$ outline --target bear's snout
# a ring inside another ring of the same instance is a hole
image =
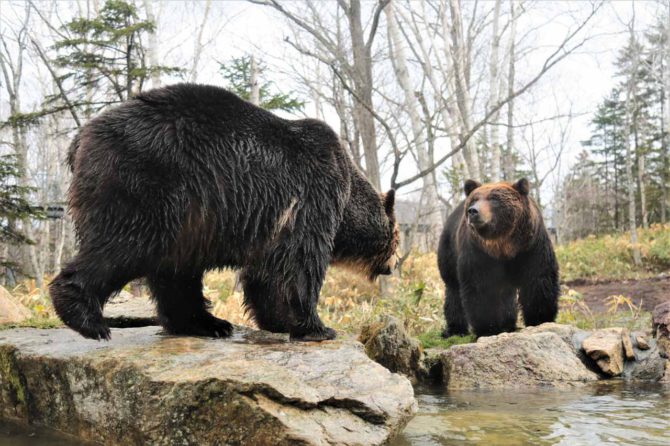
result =
[[[468,221],[471,225],[475,226],[479,226],[484,223],[479,207],[479,203],[475,203],[467,209],[467,215]]]

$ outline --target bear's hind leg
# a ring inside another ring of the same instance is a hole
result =
[[[118,291],[128,282],[139,276],[139,274],[133,274],[131,268],[124,267],[110,263],[109,256],[87,253],[83,250],[65,266],[49,285],[49,292],[56,312],[61,320],[69,327],[78,332],[84,337],[97,340],[110,340],[110,331],[103,319],[103,308],[110,295]]]
[[[269,285],[266,281],[260,278],[254,277],[245,271],[241,277],[244,294],[244,304],[247,310],[248,310],[260,329],[276,333],[288,333],[289,329],[286,323],[288,319],[288,306],[272,297],[273,294]]]
[[[560,292],[560,286],[557,262],[550,242],[546,236],[538,245],[537,249],[531,253],[526,263],[522,269],[524,273],[520,279],[519,302],[521,307],[525,325],[532,326],[554,321],[557,315]]]
[[[265,330],[277,333],[290,333],[291,339],[303,341],[318,341],[335,339],[337,333],[333,329],[326,327],[319,318],[316,309],[316,298],[311,303],[302,300],[298,290],[294,287],[265,281],[256,277],[246,271],[243,276],[244,298],[245,305],[250,311],[259,328]]]
[[[441,335],[445,338],[452,336],[462,336],[468,334],[468,325],[462,305],[459,287],[453,283],[447,283],[447,289],[444,307],[445,318],[447,326]]]
[[[202,292],[202,272],[192,274],[156,274],[148,276],[148,283],[157,306],[158,317],[162,326],[169,334],[214,337],[227,337],[232,334],[233,326],[229,322],[211,315],[208,310],[208,303]]]
[[[546,276],[537,278],[531,282],[521,287],[519,295],[519,300],[521,307],[525,326],[532,326],[539,325],[546,322],[553,322],[557,316],[560,291],[560,286],[557,278],[553,281],[551,276]]]

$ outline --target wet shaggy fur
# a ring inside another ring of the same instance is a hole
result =
[[[111,335],[101,316],[107,298],[135,278],[146,277],[157,307],[160,322],[168,333],[209,336],[229,336],[232,324],[211,315],[202,292],[203,274],[210,269],[224,267],[240,268],[246,305],[261,329],[289,333],[298,340],[334,339],[335,331],[324,326],[317,313],[317,301],[327,267],[332,262],[357,264],[369,278],[389,273],[397,244],[397,232],[393,211],[394,193],[378,194],[355,166],[328,125],[315,120],[286,121],[218,87],[180,84],[144,93],[90,121],[73,142],[68,159],[74,177],[69,191],[70,207],[81,248],[49,286],[55,309],[63,322],[86,337],[106,340]]]
[[[477,336],[487,336],[515,330],[517,318],[517,294],[526,327],[556,320],[560,292],[558,266],[551,241],[536,203],[528,196],[529,184],[523,179],[515,183],[497,183],[481,185],[469,179],[465,185],[466,200],[457,207],[448,218],[439,243],[438,254],[438,266],[447,289],[444,309],[447,326],[443,336],[462,335],[468,333],[469,326]]]

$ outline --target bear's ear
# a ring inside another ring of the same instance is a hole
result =
[[[526,178],[522,178],[515,183],[513,184],[513,188],[518,191],[521,195],[526,196],[529,194],[530,187],[529,184],[528,180]]]
[[[384,196],[383,200],[385,212],[388,217],[391,218],[393,217],[394,204],[395,198],[395,191],[394,189],[390,189]]]
[[[464,184],[464,188],[465,196],[469,196],[472,191],[481,186],[481,183],[471,179],[467,179]]]

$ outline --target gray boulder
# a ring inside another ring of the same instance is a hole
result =
[[[441,357],[444,384],[450,389],[519,387],[532,386],[548,386],[559,387],[572,386],[597,380],[599,376],[587,368],[578,358],[573,348],[553,329],[545,331],[535,328],[531,330],[512,333],[505,333],[495,336],[479,338],[476,343],[454,346],[442,352]]]
[[[421,362],[422,350],[418,341],[410,337],[400,320],[391,316],[387,316],[381,322],[364,326],[358,340],[363,343],[367,355],[373,360],[393,372],[401,373],[415,382],[421,373]]]

